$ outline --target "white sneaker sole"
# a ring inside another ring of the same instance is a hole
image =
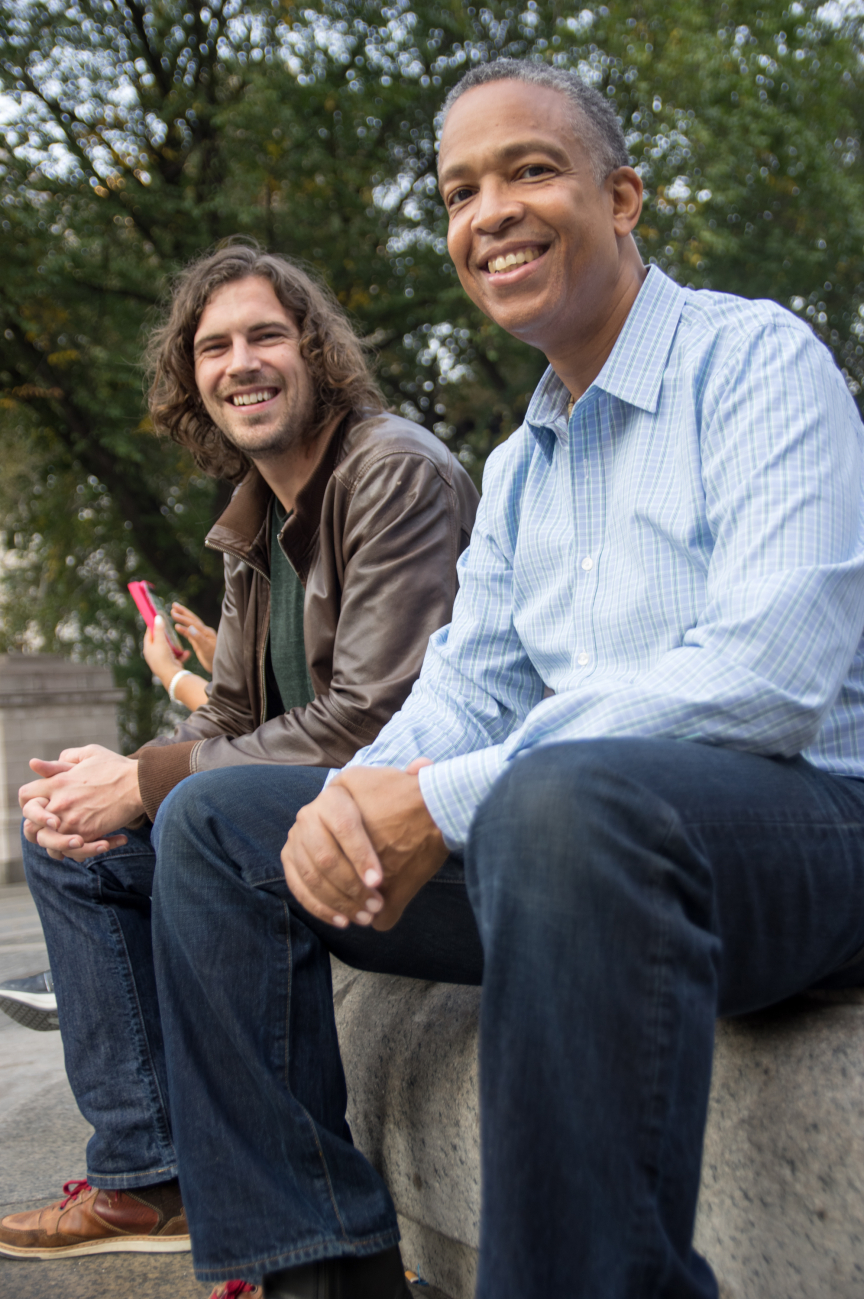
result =
[[[53,994],[11,994],[0,989],[0,1009],[12,1019],[26,1027],[38,1031],[46,1031],[59,1030],[59,1021],[56,1006],[56,999]]]
[[[47,1010],[57,1010],[56,994],[52,992],[45,992],[39,993],[22,991],[0,987],[0,998],[17,1002],[21,1004]]]
[[[162,1238],[146,1236],[113,1237],[55,1248],[19,1247],[0,1241],[0,1255],[22,1259],[47,1260],[117,1252],[171,1253],[188,1252],[191,1248],[191,1238],[187,1235]]]

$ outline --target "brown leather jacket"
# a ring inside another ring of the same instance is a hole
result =
[[[450,620],[457,584],[454,564],[468,543],[479,497],[465,470],[437,438],[404,418],[386,414],[364,419],[349,418],[335,430],[312,478],[301,493],[280,539],[305,588],[304,630],[306,654],[315,700],[265,722],[265,653],[270,611],[269,552],[271,490],[254,468],[237,488],[227,508],[208,535],[206,545],[225,553],[225,591],[209,699],[170,735],[152,741],[137,753],[140,794],[151,820],[165,796],[184,776],[204,770],[247,763],[281,763],[339,768],[371,741],[408,695],[421,667],[429,635]]]

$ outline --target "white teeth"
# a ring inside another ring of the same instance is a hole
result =
[[[271,391],[261,391],[256,393],[246,394],[239,394],[235,395],[230,399],[233,405],[238,406],[245,406],[259,403],[268,400],[273,395]]]
[[[512,267],[528,263],[540,257],[541,253],[538,248],[529,248],[497,257],[490,260],[487,268],[490,273],[497,274]]]

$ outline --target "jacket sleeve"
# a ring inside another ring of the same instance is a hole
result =
[[[254,729],[257,719],[249,692],[249,672],[243,658],[244,622],[250,613],[248,606],[253,587],[251,571],[241,560],[225,556],[225,589],[208,701],[179,724],[171,735],[156,737],[133,755],[138,761],[139,790],[148,816],[153,820],[160,805],[172,788],[194,770],[191,764],[193,750],[202,739],[218,736],[236,736],[247,734]]]
[[[316,694],[315,701],[256,727],[239,707],[229,713],[230,725],[183,746],[187,753],[166,759],[155,749],[143,751],[144,771],[139,766],[139,784],[148,815],[153,816],[164,795],[184,774],[231,765],[278,762],[340,768],[357,750],[371,742],[408,695],[421,667],[430,634],[450,620],[457,585],[456,560],[467,544],[477,505],[477,494],[464,471],[450,460],[450,475],[425,454],[384,449],[371,453],[355,482],[343,483],[335,472],[322,509],[321,528],[333,534],[322,539],[320,562],[313,565],[306,587],[305,618],[308,645],[314,646],[309,668]],[[210,702],[185,724],[210,726],[221,703],[214,663],[214,688]],[[147,768],[161,764],[170,782],[150,780]],[[245,680],[245,670],[237,663],[238,680]],[[338,618],[328,611],[338,602]]]

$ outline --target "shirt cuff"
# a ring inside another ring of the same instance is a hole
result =
[[[430,814],[441,832],[449,851],[461,851],[467,842],[470,828],[478,807],[490,790],[505,767],[504,747],[498,745],[433,764],[420,770],[419,779],[421,792]]]

